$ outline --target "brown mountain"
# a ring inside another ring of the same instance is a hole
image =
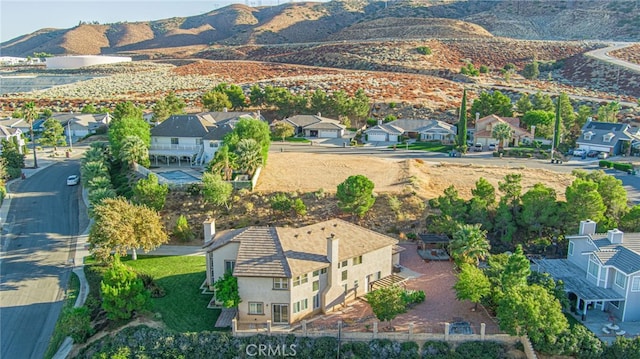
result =
[[[4,56],[28,56],[36,52],[56,54],[107,54],[120,53],[137,54],[157,50],[189,56],[189,45],[199,52],[203,48],[223,45],[284,44],[333,41],[438,38],[484,38],[495,36],[530,39],[572,40],[579,39],[640,41],[640,13],[638,1],[578,1],[574,0],[542,1],[494,0],[490,1],[436,0],[424,0],[377,2],[367,2],[360,0],[345,0],[322,3],[290,3],[269,7],[251,7],[243,5],[230,5],[201,15],[144,22],[106,24],[102,25],[82,24],[70,29],[43,29],[0,44],[0,50]]]

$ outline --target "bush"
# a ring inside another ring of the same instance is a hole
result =
[[[384,124],[385,123],[391,122],[397,120],[397,117],[393,115],[387,115],[383,120]]]
[[[402,294],[403,301],[408,305],[421,303],[425,301],[426,297],[424,291],[420,290],[405,290]]]
[[[373,126],[377,125],[377,119],[372,118],[368,118],[366,121],[367,125],[369,126]]]
[[[613,164],[613,168],[617,170],[626,172],[633,171],[633,166],[630,164],[626,163],[622,163],[614,162]]]
[[[421,46],[417,48],[416,47],[416,51],[420,54],[425,55],[430,55],[432,54],[432,50],[427,46]]]
[[[481,65],[479,69],[480,73],[485,74],[486,74],[490,71],[489,70],[488,66],[484,65]]]
[[[180,215],[177,220],[174,228],[173,229],[173,235],[177,238],[184,242],[187,242],[195,238],[195,235],[190,226],[185,215]]]
[[[90,310],[86,307],[79,307],[75,308],[69,308],[65,309],[65,313],[61,316],[61,329],[64,333],[64,334],[69,336],[73,339],[74,343],[85,343],[87,339],[94,334],[94,330],[91,325]]]
[[[604,168],[611,168],[613,167],[613,163],[610,161],[605,160],[601,160],[600,162],[599,160],[599,167]]]
[[[391,109],[395,109],[397,106],[398,105],[394,102],[390,102],[389,104],[389,108]]]
[[[7,167],[7,174],[9,178],[9,179],[13,179],[21,177],[22,173],[22,169],[21,168],[11,167]]]
[[[449,342],[439,341],[427,341],[423,344],[422,351],[422,357],[424,358],[444,356],[451,352],[451,348]]]
[[[463,358],[484,359],[491,359],[506,358],[506,353],[505,348],[503,345],[496,342],[486,341],[471,341],[462,343],[456,348],[455,352]]]

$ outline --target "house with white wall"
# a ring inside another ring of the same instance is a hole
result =
[[[589,220],[580,221],[579,231],[577,235],[567,236],[568,244],[567,259],[543,259],[536,262],[540,272],[547,272],[557,280],[562,280],[570,297],[575,295],[577,308],[585,318],[590,308],[609,312],[623,322],[640,321],[640,233],[624,233],[617,229],[610,230],[605,233],[596,233],[596,223]]]
[[[173,115],[161,123],[151,129],[151,145],[149,151],[152,164],[157,164],[159,160],[168,163],[173,160],[178,164],[185,163],[191,165],[204,165],[213,159],[217,150],[221,147],[225,135],[232,131],[236,124],[243,118],[265,121],[260,113],[244,112],[223,112],[206,112],[194,114],[178,115]]]
[[[621,123],[600,122],[588,120],[582,128],[580,136],[576,139],[576,145],[581,149],[588,151],[596,151],[608,153],[610,155],[617,155],[627,151],[630,147],[632,143],[640,142],[640,133],[638,128],[632,128],[629,124]]]
[[[397,247],[398,240],[339,219],[332,219],[326,221],[298,228],[276,227],[249,227],[216,233],[214,220],[207,220],[204,224],[204,248],[206,252],[206,282],[209,287],[226,272],[230,272],[237,278],[241,302],[237,310],[237,320],[239,324],[263,324],[269,321],[274,324],[288,325],[316,313],[326,313],[370,291],[378,280],[388,281],[392,278],[400,278],[392,273],[393,264],[398,264],[401,247]]]
[[[297,115],[284,119],[283,122],[287,123],[294,127],[294,134],[312,138],[343,138],[346,126],[342,125],[338,120],[322,117],[320,113],[316,115]]]
[[[420,141],[435,141],[447,144],[453,143],[455,141],[457,130],[456,126],[439,120],[419,119],[400,119],[383,124],[381,119],[378,124],[364,131],[368,142],[400,142],[403,136],[416,139]]]
[[[97,114],[67,113],[58,113],[52,115],[51,118],[59,122],[63,126],[65,137],[79,138],[84,137],[90,134],[94,134],[102,128],[106,129],[111,121],[110,113]],[[42,130],[43,121],[37,127],[34,121],[34,130]]]

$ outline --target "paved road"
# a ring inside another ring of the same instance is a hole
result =
[[[71,268],[70,259],[74,257],[75,242],[79,229],[79,216],[78,199],[80,195],[80,186],[68,187],[65,180],[68,175],[79,172],[79,165],[77,161],[68,160],[39,171],[25,180],[13,184],[11,204],[5,224],[1,242],[0,283],[0,358],[34,358],[41,359],[44,355],[63,303],[64,294]]]
[[[629,47],[635,43],[613,43],[611,46],[590,51],[584,54],[589,57],[590,57],[613,64],[624,67],[630,70],[640,73],[640,65],[633,63],[617,58],[610,56],[609,53],[622,48]]]

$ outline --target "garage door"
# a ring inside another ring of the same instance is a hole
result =
[[[375,133],[371,133],[369,134],[368,135],[368,141],[371,142],[383,142],[387,141],[387,137],[386,134]]]
[[[320,130],[318,136],[321,138],[335,138],[337,137],[337,133],[336,131],[332,131],[324,130],[325,131]]]

